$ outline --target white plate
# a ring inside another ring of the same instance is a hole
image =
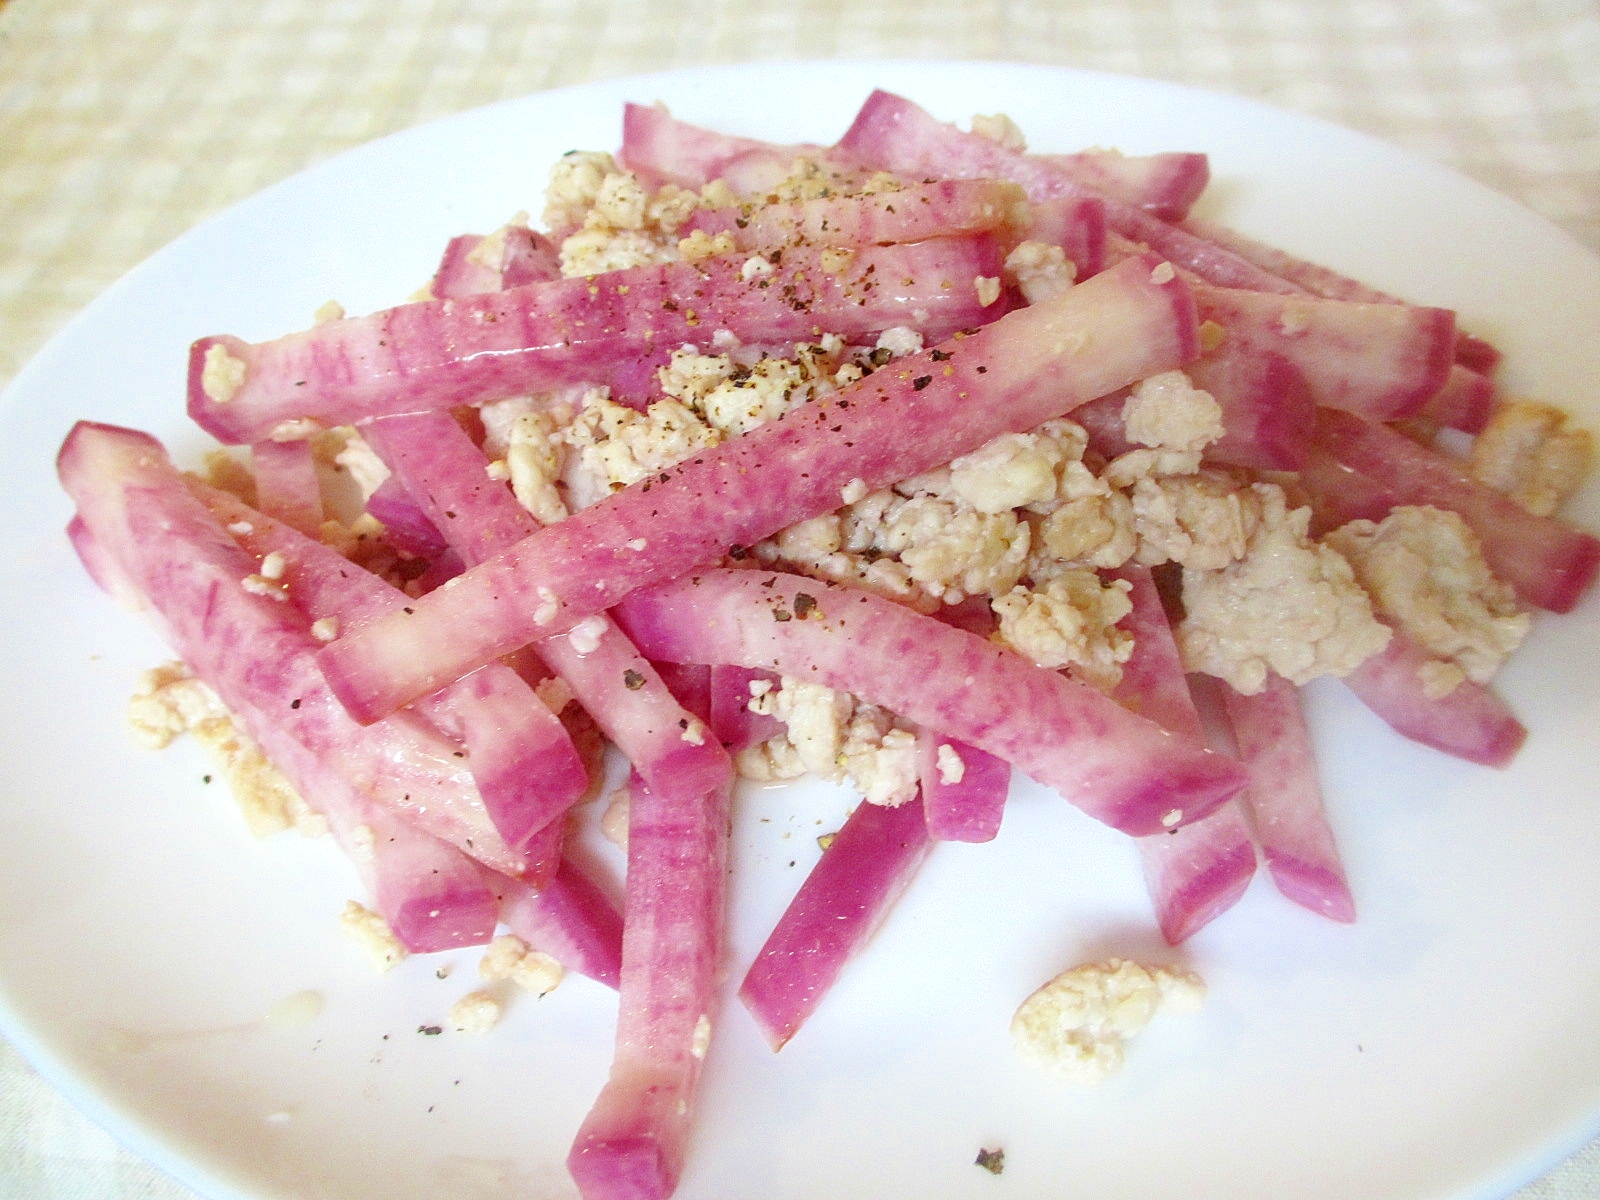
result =
[[[1467,325],[1502,344],[1512,384],[1598,419],[1600,263],[1539,219],[1462,178],[1352,133],[1245,102],[1149,82],[1053,69],[981,64],[835,63],[731,68],[598,84],[511,101],[379,141],[275,187],[186,235],[99,298],[17,378],[0,410],[10,551],[1,563],[3,835],[0,839],[0,1010],[6,1035],[93,1118],[186,1183],[213,1197],[427,1200],[572,1195],[561,1161],[606,1070],[614,1000],[577,977],[541,1002],[524,999],[488,1037],[418,1035],[475,983],[475,954],[413,960],[379,977],[334,927],[352,879],[329,847],[290,836],[253,842],[192,747],[146,753],[123,732],[122,707],[138,670],[164,657],[153,637],[89,586],[60,533],[70,512],[49,467],[68,424],[82,416],[147,427],[192,462],[205,446],[181,414],[185,346],[219,330],[259,339],[302,326],[329,297],[357,313],[399,301],[427,276],[446,237],[540,208],[545,166],[567,148],[614,148],[623,100],[666,100],[684,119],[778,140],[832,140],[873,85],[909,93],[946,119],[1008,111],[1039,148],[1209,151],[1216,181],[1205,212],[1415,300],[1458,306]],[[1312,689],[1326,783],[1362,916],[1353,928],[1324,923],[1283,902],[1260,879],[1241,905],[1184,948],[1212,990],[1202,1013],[1163,1019],[1136,1044],[1124,1074],[1086,1093],[1036,1079],[1012,1060],[1005,1026],[1014,1004],[1061,966],[1110,953],[1163,955],[1128,846],[1051,796],[1024,789],[994,845],[942,847],[880,937],[791,1046],[773,1056],[733,1005],[709,1063],[684,1200],[1082,1195],[1102,1200],[1430,1200],[1497,1197],[1600,1130],[1600,812],[1593,795],[1600,710],[1600,602],[1542,621],[1502,684],[1534,735],[1511,771],[1473,769],[1400,743],[1335,687]],[[742,966],[798,882],[841,798],[827,789],[752,792],[738,826],[733,959]],[[1592,486],[1575,506],[1579,520],[1600,527],[1600,496]],[[1005,1148],[999,1179],[973,1165],[980,1147]]]

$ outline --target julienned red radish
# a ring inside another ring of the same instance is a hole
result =
[[[705,791],[717,785],[731,771],[727,755],[714,738],[700,734],[697,720],[666,686],[655,666],[645,659],[606,613],[592,615],[579,638],[559,633],[530,644],[533,652],[570,687],[576,699],[647,781]],[[367,430],[371,444],[412,492],[467,564],[478,564],[540,529],[538,523],[503,484],[489,479],[483,453],[447,413],[423,413],[375,421]]]
[[[767,570],[711,568],[633,594],[617,607],[617,617],[646,655],[671,661],[725,663],[766,669],[852,694],[1002,758],[1102,821],[1135,835],[1154,834],[1205,815],[1244,786],[1239,765],[1122,707],[1099,691],[1053,671],[1042,670],[1014,651],[863,590]]]
[[[1257,855],[1251,830],[1238,800],[1229,800],[1204,817],[1164,833],[1138,839],[1138,848],[1158,924],[1166,940],[1176,946],[1238,902],[1256,873]],[[1132,609],[1120,625],[1133,636],[1133,651],[1112,694],[1118,702],[1158,723],[1170,732],[1207,745],[1206,734],[1154,575],[1149,568],[1132,564],[1118,573],[1128,583]]]
[[[681,790],[671,782],[657,790],[635,773],[630,780],[626,892],[615,1050],[609,1077],[579,1129],[566,1161],[582,1193],[597,1200],[626,1197],[663,1200],[675,1190],[686,1155],[702,1063],[720,1015],[717,1002],[722,953],[731,777],[707,791]]]
[[[529,641],[568,629],[640,587],[680,576],[807,518],[835,510],[847,489],[881,487],[948,462],[1004,432],[1029,430],[1098,396],[1192,360],[1199,351],[1198,328],[1190,292],[1163,260],[1150,256],[1128,260],[1049,301],[1017,310],[986,326],[900,360],[819,403],[806,405],[619,492],[520,542],[413,605],[413,611],[380,620],[330,645],[321,656],[326,677],[359,720],[378,717]]]
[[[142,604],[190,670],[213,690],[254,741],[303,796],[312,797],[364,877],[374,904],[408,947],[431,950],[486,941],[495,927],[495,902],[480,870],[464,853],[419,828],[424,806],[437,829],[516,873],[524,861],[499,839],[449,745],[414,722],[363,729],[350,722],[315,677],[309,619],[291,604],[245,588],[258,566],[190,491],[158,442],[142,432],[79,422],[62,448],[58,465],[62,482],[77,505],[81,538],[91,542],[102,571],[113,570],[118,595]],[[417,801],[401,818],[398,794],[389,807],[374,796],[402,788]]]
[[[825,333],[870,340],[890,327],[917,325],[934,341],[1003,313],[1005,301],[985,296],[977,281],[1002,275],[1002,252],[992,235],[980,234],[901,245],[859,247],[842,261],[825,249],[794,248],[762,272],[746,271],[749,254],[737,253],[528,284],[503,291],[410,303],[372,314],[329,322],[256,345],[231,336],[202,337],[190,348],[188,410],[194,420],[223,443],[253,442],[303,432],[307,422],[328,428],[394,414],[473,404],[575,384],[611,383],[642,362],[662,361],[680,344],[709,342],[720,329],[746,341],[810,341]]]
[[[510,845],[524,851],[533,836],[565,813],[589,789],[588,773],[565,728],[529,685],[509,667],[495,663],[420,701],[416,710],[462,743],[467,763],[494,823]],[[412,598],[371,571],[356,569],[337,551],[259,513],[229,493],[190,480],[190,488],[244,548],[261,559],[276,553],[285,564],[284,582],[298,604],[313,621],[327,619],[337,628],[349,628],[410,603]],[[559,840],[553,848],[559,858]]]
[[[895,807],[858,803],[810,872],[761,947],[738,987],[739,997],[774,1050],[780,1050],[816,1010],[849,961],[869,941],[913,879],[932,845],[920,796]]]
[[[1280,892],[1293,901],[1332,920],[1348,923],[1356,919],[1355,903],[1325,807],[1319,776],[1299,690],[1287,680],[1274,675],[1261,692],[1247,696],[1219,682],[1223,705],[1239,755],[1253,778],[1244,796],[1268,871]]]
[[[1593,584],[1600,569],[1600,540],[1558,518],[1532,515],[1509,497],[1472,477],[1460,462],[1381,423],[1327,408],[1319,411],[1314,455],[1301,481],[1323,521],[1335,525],[1358,518],[1381,520],[1392,508],[1404,505],[1430,505],[1456,512],[1479,537],[1484,556],[1494,574],[1512,585],[1523,603],[1555,612],[1569,612]]]
[[[779,203],[766,203],[699,209],[689,215],[679,232],[725,238],[741,251],[773,251],[798,246],[828,246],[849,248],[991,232],[1007,235],[1025,208],[1022,189],[1005,181],[986,179],[919,182],[861,195],[829,196]]]

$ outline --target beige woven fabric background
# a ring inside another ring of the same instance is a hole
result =
[[[1600,253],[1600,0],[711,0],[700,5],[624,0],[0,0],[0,386],[62,323],[124,271],[207,215],[299,169],[373,137],[480,104],[550,87],[640,72],[750,60],[841,57],[985,58],[1079,66],[1181,82],[1251,97],[1362,129],[1460,170],[1535,209]],[[179,1200],[191,1194],[119,1148],[73,1111],[0,1042],[0,1200]],[[1592,1146],[1516,1200],[1594,1200],[1600,1196],[1600,1146]]]

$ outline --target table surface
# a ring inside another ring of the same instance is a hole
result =
[[[64,322],[131,266],[212,213],[338,151],[404,127],[511,96],[603,78],[732,62],[806,58],[972,58],[1074,66],[1178,82],[1256,99],[1363,130],[1471,176],[1533,209],[1600,253],[1600,7],[1595,0],[721,0],[694,6],[634,0],[181,0],[0,0],[0,388]],[[193,1194],[128,1152],[81,1116],[0,1040],[0,1197],[107,1200],[184,1200]],[[1520,1191],[1515,1200],[1591,1200],[1600,1195],[1600,1141]]]

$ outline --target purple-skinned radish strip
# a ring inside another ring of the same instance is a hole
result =
[[[577,640],[560,635],[528,649],[562,678],[592,720],[597,713],[601,729],[646,780],[708,790],[728,774],[731,765],[716,743],[707,744],[694,721],[709,721],[708,711],[687,710],[653,665],[647,662],[607,616],[597,613]],[[490,480],[484,455],[451,416],[440,412],[378,421],[367,432],[392,469],[390,480],[404,489],[430,527],[447,529],[446,541],[471,566],[536,531],[540,526],[504,486]],[[466,279],[440,281],[446,289],[468,286]],[[491,286],[493,279],[480,274],[472,283]]]
[[[547,237],[523,225],[513,224],[488,237],[470,234],[457,236],[448,243],[430,285],[430,293],[436,298],[484,293],[560,277],[559,252]]]
[[[1103,201],[1107,228],[1141,248],[1158,254],[1216,286],[1297,293],[1300,289],[1214,243],[1194,235],[1147,210],[1091,188],[1045,160],[1009,150],[990,140],[940,121],[910,101],[880,90],[871,95],[838,145],[841,152],[867,166],[917,178],[998,177],[1022,184],[1030,200],[1094,197]]]
[[[1481,432],[1495,409],[1500,390],[1490,377],[1456,362],[1452,366],[1441,389],[1426,399],[1416,415],[1442,426],[1474,434]]]
[[[670,183],[695,190],[722,176],[729,165],[752,153],[782,164],[785,175],[798,157],[827,158],[827,148],[809,143],[782,145],[757,139],[734,136],[699,127],[677,119],[663,106],[629,103],[624,106],[622,141],[618,156],[620,164],[651,184]]]
[[[260,731],[259,747],[300,796],[327,821],[329,831],[352,864],[373,908],[408,953],[427,953],[488,943],[499,920],[499,902],[481,866],[459,850],[420,830],[363,794],[267,715],[242,702],[233,713],[253,733]]]
[[[748,748],[783,733],[784,724],[773,715],[753,712],[750,705],[753,695],[751,683],[764,684],[768,689],[778,687],[781,678],[770,672],[724,664],[711,666],[709,679],[710,697],[709,720],[713,733],[722,744],[732,752]]]
[[[384,479],[366,500],[366,512],[384,526],[385,536],[391,545],[403,553],[425,560],[436,559],[448,549],[448,542],[407,491],[402,481],[391,474]]]
[[[547,952],[567,969],[574,970],[614,989],[619,985],[622,952],[623,916],[596,866],[569,853],[563,856],[551,880],[541,889],[503,876],[490,876],[499,898],[501,922],[533,948]]]
[[[1145,210],[1165,221],[1181,220],[1205,190],[1210,180],[1209,158],[1205,153],[1171,151],[1140,155],[1133,155],[1107,150],[1087,150],[1070,153],[1030,155],[1036,160],[1057,168],[1080,184],[1104,195]]]
[[[1159,927],[1169,944],[1178,945],[1235,904],[1249,886],[1257,867],[1256,847],[1239,801],[1231,800],[1195,822],[1138,839],[1137,843]],[[1131,611],[1119,624],[1134,636],[1134,649],[1111,696],[1124,706],[1152,720],[1173,733],[1203,745],[1206,735],[1154,576],[1149,568],[1129,565],[1118,574],[1130,584]]]
[[[889,244],[988,232],[1007,234],[1024,203],[1021,189],[1008,182],[992,180],[959,180],[909,184],[900,189],[857,195],[833,196],[782,203],[699,209],[692,213],[679,230],[686,236],[699,231],[710,237],[726,237],[737,250],[765,252],[806,245],[848,248],[876,244]]]
[[[440,298],[451,295],[462,295],[501,290],[502,273],[498,264],[491,264],[481,256],[474,258],[473,253],[484,240],[483,235],[465,234],[450,239],[442,255],[429,289],[434,297]]]
[[[920,791],[928,833],[935,840],[982,842],[993,840],[998,834],[1010,788],[1011,768],[1005,761],[970,744],[921,728],[917,734]]]
[[[1326,811],[1310,733],[1297,687],[1275,674],[1260,693],[1245,695],[1219,682],[1218,686],[1240,758],[1252,776],[1244,798],[1267,869],[1278,890],[1288,899],[1332,920],[1348,923],[1356,919],[1355,905]]]
[[[135,589],[174,652],[239,716],[270,759],[280,736],[292,738],[359,792],[492,867],[515,876],[527,867],[526,857],[509,846],[489,818],[458,747],[410,711],[365,727],[355,724],[329,691],[316,663],[317,642],[309,618],[290,602],[279,581],[261,575],[257,559],[245,551],[192,493],[158,442],[143,433],[80,421],[69,434],[58,457],[59,477],[98,547],[115,560],[121,576]],[[264,714],[254,725],[246,717],[252,712]]]
[[[257,443],[251,449],[251,464],[256,486],[256,508],[311,538],[317,536],[324,519],[324,507],[315,459],[309,440],[275,442],[271,440]]]
[[[491,664],[418,702],[414,709],[463,746],[467,764],[493,822],[510,845],[525,852],[534,834],[563,815],[589,789],[588,773],[563,725],[520,676],[502,664]],[[283,565],[282,581],[292,601],[331,636],[408,604],[412,598],[374,574],[354,566],[337,551],[255,511],[228,494],[192,481],[191,489],[242,546],[259,560],[276,553]]]
[[[1397,630],[1385,650],[1369,658],[1341,680],[1369,709],[1402,736],[1458,758],[1494,768],[1506,768],[1526,740],[1527,730],[1500,698],[1488,688],[1463,677],[1444,696],[1432,694],[1429,684],[1438,662]]]
[[[734,254],[530,284],[495,292],[415,302],[255,344],[230,336],[202,337],[190,349],[188,400],[190,417],[222,442],[255,442],[288,430],[359,423],[382,416],[478,403],[581,383],[605,382],[635,359],[655,361],[684,343],[707,343],[720,330],[750,342],[806,341],[827,333],[869,341],[888,328],[915,324],[932,341],[1000,316],[1005,304],[985,301],[977,281],[1001,275],[1001,251],[987,234],[899,245],[858,247],[842,259],[827,249],[791,249],[761,271],[746,271],[749,255]]]
[[[230,714],[311,808],[323,815],[362,881],[374,906],[409,950],[434,950],[486,941],[495,927],[496,907],[479,870],[463,853],[416,827],[373,798],[373,789],[357,782],[373,754],[335,754],[320,734],[347,719],[301,685],[311,641],[305,617],[286,602],[243,590],[242,581],[255,575],[255,560],[238,547],[190,493],[158,442],[139,432],[80,422],[69,435],[58,460],[62,482],[78,506],[80,535],[117,581],[119,594],[139,602],[192,673],[212,689]],[[348,726],[357,741],[364,739],[423,790],[427,753],[448,759],[448,749],[409,741],[400,726],[367,731]],[[522,862],[508,853],[503,865],[520,870]],[[464,797],[443,801],[465,809]],[[320,706],[327,715],[324,721],[311,715]]]
[[[1449,309],[1392,304],[1364,303],[1201,286],[1193,288],[1200,320],[1216,323],[1226,340],[1243,344],[1242,352],[1268,351],[1282,356],[1301,372],[1317,404],[1352,411],[1378,421],[1412,416],[1446,384],[1455,336],[1455,317]]]
[[[1190,217],[1180,222],[1187,231],[1219,245],[1307,292],[1332,299],[1374,303],[1405,303],[1396,297],[1340,273],[1325,265],[1311,262],[1247,236],[1218,222]],[[1456,362],[1471,372],[1487,375],[1495,369],[1502,353],[1489,342],[1469,333],[1458,332],[1454,355]]]
[[[737,994],[774,1051],[781,1050],[815,1011],[853,957],[867,944],[914,878],[932,843],[921,800],[914,798],[896,807],[858,803],[801,885],[744,975]]]
[[[1017,237],[1059,247],[1076,269],[1076,279],[1082,280],[1097,273],[1107,265],[1105,203],[1099,197],[1076,197],[1030,202],[1026,210],[1026,219],[1017,229]]]
[[[1316,418],[1316,403],[1301,372],[1283,356],[1271,351],[1247,347],[1225,338],[1183,369],[1195,386],[1209,393],[1222,409],[1223,436],[1205,448],[1204,457],[1209,462],[1269,471],[1298,471],[1308,455]],[[1136,447],[1127,439],[1122,415],[1127,393],[1114,393],[1075,409],[1072,418],[1088,432],[1093,449],[1109,460]]]
[[[1210,393],[1222,407],[1224,436],[1206,448],[1205,455],[1209,461],[1261,470],[1276,471],[1297,470],[1307,455],[1315,423],[1317,405],[1315,395],[1303,372],[1285,356],[1269,349],[1242,347],[1224,338],[1222,345],[1208,351],[1186,370],[1195,386]]]
[[[530,647],[564,681],[606,735],[649,782],[680,780],[704,790],[729,771],[727,756],[698,717],[681,706],[655,669],[604,612],[596,612],[570,632],[541,639]],[[469,565],[481,562],[538,531],[538,521],[517,503],[507,485],[489,478],[483,454],[447,413],[433,413],[385,419],[368,427],[369,441]]]
[[[759,667],[848,693],[1004,759],[1096,818],[1135,835],[1158,832],[1204,815],[1244,786],[1239,765],[1122,707],[1091,687],[1037,666],[1014,651],[868,592],[767,570],[708,569],[628,597],[614,612],[643,652],[655,658]]]
[[[1485,558],[1494,574],[1512,585],[1523,603],[1555,612],[1569,612],[1590,588],[1600,568],[1600,540],[1556,518],[1533,515],[1510,498],[1469,475],[1464,464],[1385,425],[1325,408],[1318,415],[1317,445],[1340,470],[1322,469],[1302,476],[1301,482],[1325,523],[1340,524],[1355,518],[1380,519],[1389,509],[1403,505],[1428,505],[1456,512],[1478,535]]]
[[[938,120],[907,99],[879,89],[870,95],[834,149],[836,159],[911,177],[1008,179],[1024,186],[1030,199],[1045,200],[1089,194],[1110,197],[1118,206],[1146,211],[1157,219],[1184,215],[1208,181],[1209,169],[1205,155],[1173,152],[1154,156],[1125,156],[1103,151],[1038,155],[1012,149],[990,138]]]
[[[845,489],[883,487],[974,450],[999,433],[1027,431],[1093,398],[1193,360],[1198,351],[1198,328],[1188,290],[1160,259],[1129,259],[1047,302],[1021,308],[967,335],[904,358],[817,402],[806,404],[619,492],[521,541],[417,602],[411,613],[390,616],[330,645],[321,658],[326,676],[359,720],[374,719],[523,644],[569,628],[641,586],[676,577],[795,523],[839,508]]]
[[[702,1063],[716,1022],[724,931],[731,776],[707,792],[653,788],[635,773],[630,780],[626,889],[615,1052],[609,1077],[578,1132],[566,1162],[584,1200],[662,1200],[673,1193],[684,1166]]]
[[[119,606],[131,611],[140,611],[145,607],[145,603],[135,583],[127,577],[113,555],[101,545],[82,516],[75,513],[68,523],[67,532],[68,540],[81,564],[95,585],[108,594]]]

